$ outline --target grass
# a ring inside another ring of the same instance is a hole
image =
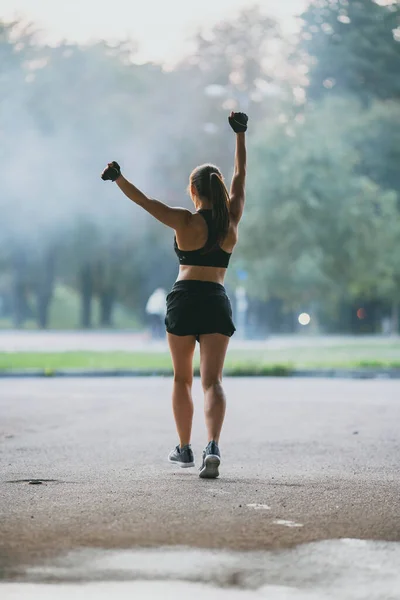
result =
[[[400,343],[387,341],[389,342],[376,344],[372,342],[367,344],[320,347],[312,347],[252,350],[229,350],[225,366],[225,373],[235,375],[287,375],[294,369],[325,369],[336,368],[340,369],[363,368],[400,368]],[[18,352],[14,353],[0,352],[0,370],[15,370],[36,369],[51,374],[58,370],[78,369],[93,370],[133,370],[150,372],[155,371],[172,372],[171,359],[168,352],[81,352],[42,353],[28,352]],[[194,365],[197,372],[199,367],[199,355],[197,350]]]

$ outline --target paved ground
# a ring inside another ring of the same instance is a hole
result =
[[[127,379],[13,380],[0,383],[0,569],[8,575],[22,563],[32,564],[78,547],[127,548],[138,545],[153,546],[176,545],[243,550],[287,548],[299,543],[340,537],[400,541],[399,499],[400,495],[400,383],[395,381],[251,379],[225,379],[229,405],[221,446],[223,459],[221,478],[215,481],[199,480],[196,470],[177,471],[164,460],[176,441],[169,400],[171,379]],[[195,382],[196,413],[193,445],[199,462],[204,439],[199,381]],[[25,482],[30,479],[51,480],[38,486]]]

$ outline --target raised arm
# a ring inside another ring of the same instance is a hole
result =
[[[177,207],[171,207],[157,200],[149,198],[145,194],[126,179],[121,173],[119,165],[115,161],[109,164],[102,174],[101,179],[115,181],[118,186],[127,197],[136,204],[140,206],[159,221],[164,224],[178,231],[182,227],[186,226],[192,215],[189,210]]]
[[[234,170],[230,192],[230,215],[237,224],[240,220],[244,209],[245,199],[246,158],[246,149],[245,132],[247,128],[247,116],[243,113],[231,113],[229,120],[232,128],[236,134],[236,144]]]

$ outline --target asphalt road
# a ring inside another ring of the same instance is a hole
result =
[[[35,564],[70,550],[86,547],[107,549],[174,545],[237,550],[264,550],[288,548],[300,543],[343,537],[374,540],[400,541],[400,427],[400,382],[385,380],[225,379],[229,407],[221,443],[222,463],[220,480],[199,480],[197,469],[179,470],[165,461],[176,440],[170,405],[171,379],[158,378],[110,379],[40,379],[2,380],[0,390],[0,571],[10,578],[20,565]],[[196,405],[193,445],[198,462],[205,442],[200,385],[196,380],[194,394]],[[27,482],[34,479],[45,481],[35,485]]]

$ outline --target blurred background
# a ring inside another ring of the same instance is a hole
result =
[[[232,109],[249,113],[247,203],[239,240],[226,281],[238,325],[238,337],[261,340],[275,334],[398,333],[400,300],[400,3],[378,0],[308,0],[261,1],[251,6],[247,0],[204,1],[200,3],[114,0],[111,5],[88,0],[65,3],[47,0],[9,0],[0,10],[0,329],[118,329],[163,335],[154,319],[158,309],[155,299],[170,289],[178,273],[171,232],[125,198],[115,186],[102,182],[99,175],[108,161],[118,160],[126,176],[147,194],[173,205],[192,207],[186,192],[189,174],[196,165],[210,161],[221,167],[229,186],[233,166],[234,138],[226,119]]]

